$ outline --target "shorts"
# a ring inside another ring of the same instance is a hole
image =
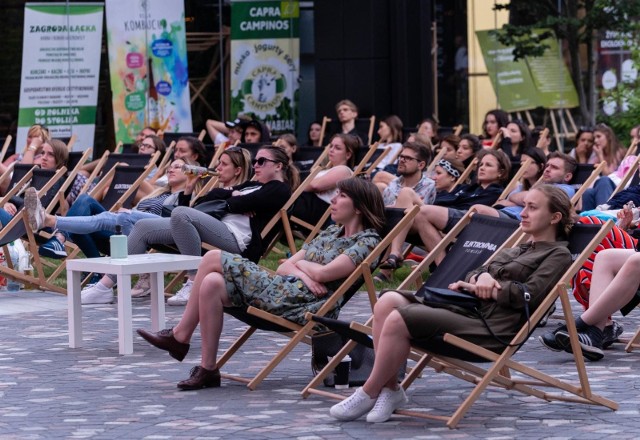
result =
[[[460,210],[452,208],[448,208],[448,219],[446,224],[442,232],[448,233],[459,221],[467,212],[467,210]]]

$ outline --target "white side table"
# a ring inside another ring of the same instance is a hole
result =
[[[67,260],[68,319],[69,323],[69,348],[77,348],[82,346],[81,274],[83,271],[117,275],[117,281],[119,342],[119,354],[133,354],[132,315],[131,286],[131,275],[136,274],[150,273],[151,287],[151,327],[153,331],[157,331],[165,327],[164,272],[170,271],[193,270],[197,269],[202,257],[198,256],[157,253],[130,255],[125,259],[113,259],[109,257],[91,258]]]

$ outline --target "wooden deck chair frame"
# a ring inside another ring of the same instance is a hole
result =
[[[74,146],[77,139],[77,135],[76,134],[72,134],[67,144],[67,147],[68,151],[72,151],[73,147]]]
[[[254,390],[293,349],[300,342],[310,343],[310,337],[314,332],[313,328],[316,324],[310,320],[304,325],[300,325],[250,306],[247,310],[247,314],[269,323],[280,326],[290,339],[261,371],[253,378],[249,379],[233,375],[222,374],[223,377],[245,383],[249,389]],[[371,300],[375,301],[375,288],[372,275],[372,269],[398,232],[412,221],[419,209],[414,206],[404,217],[384,238],[376,247],[354,271],[326,301],[316,315],[323,316],[334,307],[361,277]],[[218,359],[217,364],[218,368],[222,368],[230,359],[255,332],[258,328],[251,325]]]
[[[140,185],[152,171],[152,167],[147,166],[141,174],[136,179],[132,184],[108,210],[112,212],[117,212],[131,195],[135,193]],[[92,190],[89,195],[95,199],[99,195],[101,195],[107,186],[110,185],[112,178],[116,175],[118,164],[110,170]]]
[[[590,176],[588,177],[576,191],[575,195],[571,199],[571,201],[574,206],[581,201],[582,196],[585,191],[591,186],[604,170],[606,166],[606,162],[602,162],[596,167],[594,169]]]
[[[2,148],[0,151],[0,162],[2,162],[3,161],[5,157],[9,147],[12,140],[12,136],[11,135],[7,135],[7,136],[4,143]]]
[[[436,155],[431,162],[427,167],[425,171],[428,175],[429,174],[434,171],[435,168],[440,160],[443,159],[446,154],[447,150],[443,147]]]
[[[609,221],[600,230],[575,260],[562,278],[549,293],[530,318],[531,329],[526,323],[511,341],[512,347],[508,347],[500,354],[495,353],[450,334],[444,336],[444,342],[491,362],[491,366],[485,369],[475,364],[429,352],[421,348],[411,347],[424,354],[400,385],[406,389],[419,375],[425,366],[429,366],[440,372],[444,372],[474,384],[473,390],[450,416],[438,415],[419,411],[399,410],[395,413],[444,422],[450,428],[455,428],[474,403],[489,386],[515,391],[547,401],[559,401],[597,405],[617,411],[618,406],[616,402],[593,393],[589,382],[584,360],[579,343],[567,288],[568,283],[590,254],[612,228],[613,222]],[[565,318],[571,338],[571,345],[578,375],[579,385],[573,384],[542,372],[534,368],[511,359],[518,349],[517,342],[525,339],[555,301],[560,297]],[[347,352],[347,345],[355,346],[351,340],[330,362],[333,368]],[[329,397],[337,397],[321,390],[305,389],[306,395],[311,392]],[[355,330],[366,331],[371,329],[356,324],[351,326]],[[559,390],[558,394],[544,391],[547,387]],[[519,377],[511,376],[511,370],[517,373]]]
[[[0,242],[4,242],[4,237],[20,222],[24,222],[27,238],[27,247],[30,251],[34,259],[33,262],[36,270],[36,274],[32,275],[20,272],[12,265],[10,259],[7,259],[7,266],[0,266],[0,274],[19,281],[37,286],[43,290],[49,290],[61,293],[66,293],[66,289],[56,286],[54,282],[56,276],[51,275],[46,278],[37,247],[35,237],[29,225],[26,209],[22,208],[0,231]],[[65,167],[61,167],[38,191],[38,195],[44,194],[52,188],[64,175],[67,171]],[[8,243],[2,244],[5,255],[9,255],[7,245]]]
[[[496,202],[493,206],[499,205],[501,201],[505,200],[508,196],[516,187],[519,184],[520,180],[526,171],[529,166],[533,163],[532,159],[527,159],[523,164],[522,162],[520,167],[508,184],[506,186]]]
[[[461,175],[456,182],[455,186],[454,187],[465,183],[469,178],[471,174],[476,168],[478,164],[478,158],[474,158],[471,162],[465,169]]]
[[[640,163],[640,155],[636,157],[636,158],[619,183],[614,190],[610,197],[612,197],[619,192],[625,189],[627,185],[632,179],[634,175],[638,170]]]
[[[638,146],[638,142],[639,142],[637,138],[634,138],[631,143],[625,154],[624,158],[623,159],[631,155],[637,154],[636,153],[636,151]],[[1,161],[1,157],[0,159]]]
[[[0,206],[2,206],[14,196],[18,195],[24,189],[26,184],[30,181],[33,175],[33,170],[36,166],[34,165],[24,176],[9,189],[5,195],[0,198]],[[9,177],[13,168],[12,166],[11,168],[6,170],[0,178],[0,182]]]
[[[423,260],[419,265],[415,267],[399,286],[394,290],[417,290],[423,283],[422,274],[429,269],[429,267],[436,257],[452,243],[453,243],[470,222],[472,218],[476,213],[475,209],[471,208],[427,256]],[[309,383],[302,391],[303,398],[307,397],[311,394],[315,394],[339,400],[345,398],[342,395],[318,389],[327,375],[331,374],[342,358],[346,355],[355,347],[356,343],[351,339],[345,345],[334,357]],[[511,247],[523,239],[521,229],[517,228],[491,256],[486,262],[488,263],[498,252],[505,248]],[[371,334],[370,327],[374,318],[370,317],[365,324],[352,323],[350,327],[365,334]],[[422,355],[411,354],[411,358],[417,362],[421,359]],[[375,298],[372,304],[375,304]]]

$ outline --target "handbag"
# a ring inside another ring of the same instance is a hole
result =
[[[228,205],[226,200],[219,199],[215,200],[206,201],[195,206],[193,208],[199,211],[209,215],[219,220],[229,213]],[[171,205],[167,206],[163,205],[161,215],[163,217],[171,217],[171,212],[176,207]]]
[[[481,300],[473,294],[465,291],[455,291],[450,289],[431,287],[424,285],[416,292],[416,296],[422,299],[423,304],[433,307],[453,309],[453,311],[462,311],[467,313],[471,312],[477,312],[481,304]]]

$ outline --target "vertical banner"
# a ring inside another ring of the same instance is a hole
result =
[[[93,146],[94,138],[102,33],[103,3],[26,3],[25,8],[23,51],[17,139],[18,153],[26,143],[27,133],[31,125],[38,124],[46,126],[53,137],[69,137],[76,134],[75,150],[84,150]]]
[[[231,33],[231,100],[230,117],[235,118],[238,113],[252,115],[267,123],[273,134],[295,131],[298,111],[299,65],[299,1],[247,1],[237,0],[232,2]]]
[[[107,34],[111,85],[115,126],[116,142],[131,143],[141,129],[148,126],[168,132],[192,132],[192,124],[188,76],[184,5],[182,1],[170,0],[106,0]]]
[[[614,99],[606,96],[606,92],[611,91],[617,87],[621,82],[632,82],[636,80],[638,73],[634,65],[630,48],[633,44],[631,34],[624,34],[618,31],[601,30],[598,41],[598,69],[597,76],[599,85],[602,89],[600,103],[602,107],[601,109],[606,115],[611,116],[620,111],[627,111],[627,106],[626,102],[618,102]]]

